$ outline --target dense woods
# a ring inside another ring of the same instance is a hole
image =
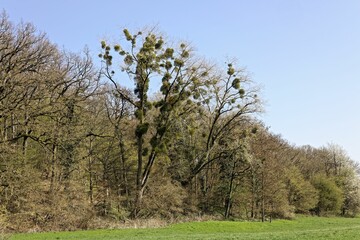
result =
[[[184,43],[169,43],[159,33],[148,31],[133,34],[125,29],[118,43],[101,42],[99,57],[92,60],[88,51],[76,54],[61,50],[30,24],[23,23],[14,26],[3,13],[0,23],[0,231],[27,231],[83,229],[101,226],[101,222],[145,218],[179,219],[206,216],[264,221],[274,218],[292,218],[295,213],[323,215],[355,216],[360,208],[360,199],[358,166],[340,146],[332,143],[320,148],[309,146],[294,146],[280,136],[273,133],[257,117],[263,110],[260,88],[247,76],[246,71],[230,61],[222,66],[210,63],[196,56],[191,47]]]

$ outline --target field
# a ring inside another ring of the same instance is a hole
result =
[[[70,232],[46,233],[16,234],[9,239],[14,240],[32,240],[59,239],[63,240],[72,239],[103,240],[128,239],[203,239],[238,239],[257,240],[268,239],[285,240],[294,239],[298,240],[309,239],[325,240],[334,239],[360,239],[360,218],[331,218],[309,217],[300,217],[295,220],[290,221],[286,220],[278,220],[271,223],[224,221],[219,221],[197,222],[174,224],[164,228],[144,229],[97,230]]]

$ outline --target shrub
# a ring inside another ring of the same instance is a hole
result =
[[[318,191],[319,196],[319,200],[316,209],[316,211],[318,215],[323,214],[335,214],[339,213],[343,204],[344,200],[344,198],[342,190],[336,185],[335,181],[325,176],[321,175],[318,175],[314,177],[312,181],[314,186]]]

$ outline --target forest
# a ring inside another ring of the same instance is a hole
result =
[[[265,110],[260,87],[253,81],[244,68],[238,67],[236,61],[227,61],[224,65],[215,64],[198,56],[190,44],[170,42],[155,31],[131,32],[124,28],[118,43],[100,41],[98,57],[94,58],[86,48],[80,53],[72,53],[58,47],[30,23],[12,24],[4,12],[0,18],[0,231],[18,232],[86,229],[104,227],[111,222],[124,222],[134,219],[164,219],[170,221],[181,219],[193,219],[206,216],[221,219],[243,219],[251,221],[268,221],[274,218],[292,219],[296,214],[354,217],[360,211],[359,166],[340,145],[330,143],[322,147],[296,146],[271,131],[258,117]]]

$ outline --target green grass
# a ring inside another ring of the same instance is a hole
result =
[[[199,239],[238,239],[261,240],[266,239],[270,240],[313,239],[321,240],[338,239],[350,239],[354,240],[360,238],[360,218],[330,218],[308,217],[299,217],[298,219],[290,221],[284,220],[278,220],[271,223],[249,222],[213,221],[203,222],[195,222],[176,224],[164,228],[150,229],[131,229],[109,230],[97,230],[69,232],[45,233],[17,234],[12,236],[11,240],[32,240],[59,239],[63,240],[72,239],[105,240],[126,239]]]

